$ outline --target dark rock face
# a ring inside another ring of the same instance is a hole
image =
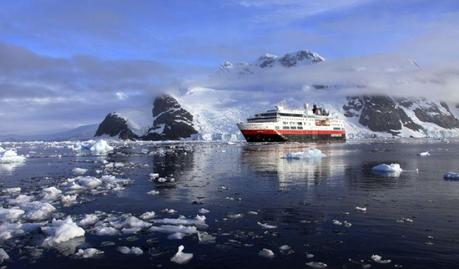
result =
[[[126,120],[122,117],[115,113],[109,113],[105,118],[100,124],[96,132],[95,137],[99,136],[106,135],[113,137],[117,136],[121,139],[125,140],[128,139],[133,140],[139,138],[129,127]]]
[[[433,123],[443,128],[450,129],[455,128],[459,128],[459,120],[454,117],[451,113],[447,104],[442,102],[441,105],[446,111],[442,111],[438,105],[431,103],[429,107],[425,108],[417,108],[414,110],[416,117],[420,120],[424,122],[428,122]]]
[[[146,140],[177,140],[191,137],[193,135],[198,133],[193,126],[193,116],[187,111],[181,107],[177,100],[169,95],[161,95],[154,100],[152,113],[154,118],[153,125],[142,138]]]
[[[399,105],[399,103],[394,99],[388,96],[360,96],[356,97],[347,97],[347,103],[343,107],[346,117],[354,117],[360,115],[359,119],[359,123],[367,127],[371,130],[377,132],[387,132],[395,135],[399,133],[403,126],[415,131],[423,130],[422,126],[415,123],[405,112]]]

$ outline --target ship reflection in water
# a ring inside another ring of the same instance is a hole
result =
[[[261,176],[268,175],[273,175],[277,177],[280,190],[288,190],[293,187],[304,186],[312,186],[317,184],[321,181],[327,181],[326,184],[335,185],[343,184],[343,180],[344,170],[346,166],[345,150],[343,149],[343,145],[337,144],[267,144],[262,146],[258,145],[245,145],[241,150],[241,163],[248,166],[248,169],[252,169]],[[318,149],[325,155],[323,158],[317,157],[298,159],[293,159],[285,157],[290,153],[295,152],[303,152],[311,148]]]

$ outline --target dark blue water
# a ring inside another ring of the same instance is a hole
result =
[[[200,143],[166,144],[116,144],[114,152],[104,157],[76,153],[60,144],[3,144],[4,148],[15,147],[19,154],[30,154],[25,164],[0,169],[0,189],[22,186],[22,193],[38,196],[43,187],[57,186],[72,176],[72,169],[76,167],[87,168],[90,176],[112,175],[133,180],[124,190],[108,192],[104,194],[85,194],[78,197],[78,204],[67,207],[58,202],[53,203],[57,210],[43,225],[54,217],[58,220],[70,215],[76,223],[86,214],[98,211],[118,217],[128,213],[138,217],[146,211],[156,211],[155,219],[176,218],[180,215],[193,219],[202,207],[210,211],[206,216],[207,229],[201,229],[216,237],[215,243],[201,244],[196,234],[187,236],[180,240],[170,240],[167,233],[150,232],[147,228],[134,234],[121,234],[114,236],[98,236],[89,226],[84,237],[72,241],[74,249],[64,251],[68,246],[45,247],[41,245],[46,235],[37,230],[0,242],[11,258],[4,263],[9,268],[150,268],[154,267],[177,268],[308,268],[307,262],[324,262],[331,268],[395,268],[459,268],[459,182],[442,180],[446,171],[459,171],[459,144],[435,141],[328,144],[222,144]],[[373,174],[370,168],[381,163],[399,163],[405,171],[398,177],[387,177]],[[312,147],[320,149],[327,157],[320,159],[289,160],[284,158],[290,152],[302,151]],[[187,265],[174,264],[170,260],[179,245],[185,245],[185,251],[195,255]],[[101,255],[89,259],[75,258],[74,250],[93,247],[105,252]],[[176,184],[165,187],[150,180],[148,175],[153,172],[176,179]],[[117,250],[117,246],[136,246],[143,250],[143,255],[123,255]],[[123,163],[123,167],[103,171],[103,161]],[[374,253],[392,261],[387,264],[380,264],[370,259]],[[271,259],[257,255],[264,248],[272,250],[276,256]],[[265,229],[256,222],[278,226],[274,229]],[[161,212],[166,208],[178,210],[176,215]],[[430,151],[431,157],[418,157],[418,152]],[[334,224],[333,220],[351,223],[350,227]],[[282,245],[289,245],[291,251],[279,251]],[[158,195],[146,194],[153,189],[160,190]],[[2,198],[4,207],[8,207],[5,194]],[[355,207],[366,207],[366,212],[358,211]]]

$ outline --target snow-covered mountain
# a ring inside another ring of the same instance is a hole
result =
[[[457,105],[418,97],[408,98],[367,92],[368,82],[378,78],[370,75],[384,72],[390,76],[407,70],[413,73],[421,67],[414,61],[391,62],[384,66],[380,67],[364,61],[342,65],[338,65],[337,72],[333,69],[335,77],[343,72],[360,75],[366,80],[351,81],[341,80],[337,81],[328,76],[330,69],[323,57],[311,51],[303,50],[279,56],[266,54],[251,62],[234,63],[226,62],[206,81],[201,83],[197,82],[183,90],[179,94],[158,96],[154,101],[152,125],[142,128],[148,131],[138,135],[140,139],[153,140],[186,139],[221,140],[236,140],[243,139],[235,124],[256,113],[271,109],[280,102],[291,107],[302,107],[304,103],[317,103],[329,110],[335,116],[344,120],[348,138],[394,137],[446,137],[459,136],[459,109]],[[341,94],[342,90],[349,88],[358,89],[357,93]],[[317,72],[321,68],[327,72]],[[305,76],[310,80],[302,80]],[[118,135],[120,130],[115,128]],[[361,72],[369,72],[362,75]]]
[[[383,95],[350,95],[342,96],[333,92],[348,86],[323,83],[319,84],[303,85],[292,91],[290,85],[284,85],[273,78],[279,91],[286,91],[283,100],[294,106],[301,106],[303,102],[318,103],[330,110],[335,116],[345,120],[348,137],[353,138],[382,137],[450,137],[459,135],[458,107],[440,100],[428,100],[424,98],[416,97],[412,98]],[[246,88],[234,90],[226,90],[195,86],[188,88],[184,94],[176,97],[180,103],[194,115],[196,128],[205,139],[231,139],[240,138],[240,134],[234,123],[242,121],[252,114],[273,108],[276,104],[271,101],[276,99],[268,97],[274,89],[267,89],[266,93],[261,93],[267,98],[260,97],[260,92],[253,89],[252,79],[265,76],[281,73],[285,76],[291,75],[300,76],[304,70],[304,66],[312,67],[326,60],[316,53],[304,50],[279,56],[266,54],[251,63],[244,62],[240,63],[225,62],[217,71],[217,76],[223,77],[225,82],[231,85],[247,84]],[[405,70],[416,70],[420,66],[414,61],[406,61],[389,66],[383,71],[396,73]],[[354,72],[376,69],[372,66],[360,66],[351,68]],[[350,85],[358,88],[366,85]],[[272,68],[282,72],[271,72]],[[288,95],[295,91],[295,97]],[[283,95],[276,92],[277,97]],[[326,82],[326,78],[320,80]]]

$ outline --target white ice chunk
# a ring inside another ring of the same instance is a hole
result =
[[[156,195],[160,193],[160,192],[156,190],[152,190],[148,192],[147,193],[147,194],[152,195]]]
[[[24,210],[17,208],[6,208],[0,207],[0,221],[5,222],[11,222],[16,220],[22,216],[25,212]]]
[[[149,231],[154,232],[172,233],[176,233],[178,232],[190,235],[191,234],[196,234],[198,231],[196,227],[195,226],[175,225],[161,225],[159,226],[152,226],[149,230]]]
[[[326,264],[322,262],[310,262],[306,263],[306,265],[312,268],[318,269],[322,269],[327,267],[327,264]]]
[[[189,262],[193,257],[193,254],[191,253],[185,253],[183,252],[184,248],[183,244],[178,247],[178,251],[170,260],[175,263],[180,264],[185,264]]]
[[[68,206],[72,205],[76,203],[76,198],[77,200],[78,195],[74,194],[76,195],[65,195],[61,196],[61,200],[64,206]]]
[[[199,209],[198,213],[201,214],[206,214],[210,213],[210,211],[204,208],[200,208],[202,209]]]
[[[150,212],[146,212],[141,215],[140,218],[144,220],[149,220],[154,218],[155,216],[155,212],[153,211],[148,211]]]
[[[308,150],[300,152],[291,152],[287,154],[286,158],[289,159],[320,159],[324,157],[326,157],[326,155],[322,153],[322,151],[318,149],[308,149]]]
[[[94,229],[95,234],[99,236],[111,236],[118,235],[119,233],[119,232],[116,228],[104,226],[96,226]]]
[[[99,140],[94,144],[91,146],[90,151],[97,155],[105,155],[112,151],[113,151],[114,148],[109,145],[106,140],[100,139],[102,140]]]
[[[141,248],[137,247],[132,247],[130,248],[126,246],[120,246],[122,247],[118,247],[118,251],[122,253],[122,254],[129,255],[141,255],[143,254],[143,250]]]
[[[87,173],[88,169],[80,168],[77,167],[73,169],[72,172],[73,174],[78,175],[83,175]]]
[[[277,227],[278,226],[268,224],[266,223],[257,222],[258,225],[265,229],[276,229]]]
[[[97,215],[95,214],[86,214],[84,218],[83,219],[79,221],[79,225],[83,226],[87,226],[94,225],[99,219]]]
[[[9,204],[18,205],[27,203],[31,202],[34,198],[33,196],[25,195],[21,194],[16,197],[16,198],[8,200]]]
[[[31,202],[20,205],[18,206],[26,212],[24,216],[25,216],[26,219],[37,221],[35,220],[42,220],[47,219],[50,215],[52,213],[56,210],[56,208],[50,204],[46,202],[45,202],[33,201],[35,202]]]
[[[0,154],[0,164],[4,164],[21,163],[25,161],[26,159],[26,157],[21,155],[18,155],[16,151],[9,149],[11,150],[7,150],[1,153]]]
[[[21,188],[19,187],[13,187],[11,188],[6,188],[2,190],[3,193],[14,194],[19,193],[21,192]]]
[[[59,198],[59,197],[61,194],[63,192],[55,187],[49,187],[42,190],[42,194],[43,200],[48,201],[54,201]]]
[[[98,256],[104,253],[104,252],[95,248],[89,248],[85,249],[78,249],[78,251],[74,254],[77,256],[83,258],[92,258],[96,256]]]
[[[362,212],[366,213],[365,212],[367,211],[367,208],[365,207],[361,207],[357,206],[356,205],[355,210]]]
[[[54,219],[51,224],[51,225],[46,227],[42,227],[43,232],[49,236],[44,240],[43,245],[46,246],[53,246],[60,243],[65,242],[74,238],[82,237],[85,235],[85,231],[75,223],[70,216],[63,220],[58,220]]]
[[[2,248],[0,248],[0,265],[3,264],[4,261],[9,259],[10,258],[6,251]]]
[[[403,173],[402,167],[401,169],[400,164],[396,163],[391,163],[393,164],[380,164],[372,168],[372,171],[379,174],[383,174],[389,176],[395,177],[399,177],[401,173],[402,171]]]
[[[389,259],[383,260],[381,256],[379,255],[374,254],[374,255],[371,256],[371,258],[374,262],[382,264],[386,264],[391,263],[391,260]]]
[[[419,156],[424,157],[430,156],[430,152],[426,151],[427,152],[422,152],[418,154]]]
[[[204,244],[208,244],[215,243],[216,239],[216,237],[206,232],[198,232],[198,237],[199,243]]]
[[[275,255],[273,251],[269,249],[264,248],[260,251],[259,251],[258,255],[262,257],[273,259]]]

